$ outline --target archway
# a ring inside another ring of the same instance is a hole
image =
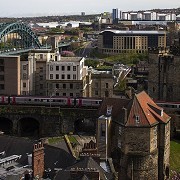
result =
[[[78,133],[82,132],[86,133],[90,133],[94,134],[95,133],[96,125],[95,121],[92,120],[94,119],[88,118],[84,118],[82,119],[77,119],[74,123],[74,131]]]
[[[12,134],[13,133],[13,129],[12,131],[13,127],[13,122],[9,119],[4,117],[0,117],[0,131],[4,132],[4,134]]]
[[[19,135],[25,137],[30,137],[35,138],[39,137],[40,128],[40,124],[39,123],[36,119],[28,117],[26,118],[24,118],[20,119],[19,123],[18,124],[19,131]]]

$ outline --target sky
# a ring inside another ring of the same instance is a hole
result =
[[[31,16],[54,15],[68,15],[81,14],[79,13],[84,12],[87,14],[93,14],[105,12],[112,12],[113,7],[114,8],[118,8],[123,11],[138,10],[145,10],[159,8],[176,8],[180,7],[180,0],[127,0],[123,1],[119,0],[68,0],[70,1],[62,0],[0,0],[1,7],[0,16],[1,17],[24,17]]]

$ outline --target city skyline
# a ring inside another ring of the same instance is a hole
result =
[[[67,3],[63,3],[65,2],[61,0],[50,0],[52,1],[44,0],[40,0],[38,1],[32,0],[29,2],[21,0],[17,0],[14,4],[11,0],[6,0],[6,3],[4,3],[0,13],[0,17],[25,17],[29,16],[58,15],[68,15],[81,14],[79,13],[84,12],[87,14],[96,14],[101,13],[106,11],[111,13],[113,8],[118,8],[123,11],[142,10],[158,9],[159,7],[160,9],[167,8],[178,8],[179,6],[179,0],[168,1],[166,0],[157,0],[159,1],[154,0],[144,3],[144,1],[142,0],[136,0],[136,4],[129,1],[126,1],[122,4],[117,0],[110,1],[106,2],[102,0],[97,1],[93,0],[89,1],[85,0],[75,0]]]

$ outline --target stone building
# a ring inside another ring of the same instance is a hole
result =
[[[86,79],[88,74],[87,68],[88,67],[84,65],[85,58],[77,57],[61,57],[60,59],[56,60],[48,60],[46,68],[47,69],[46,73],[47,87],[46,91],[47,95],[65,96],[78,97],[84,97],[88,96],[88,91],[89,85],[90,84],[85,81],[91,82],[90,81]]]
[[[153,52],[149,53],[149,67],[148,86],[148,92],[150,96],[156,100],[173,101],[180,101],[180,74],[179,68],[180,64],[180,56],[176,56],[168,53],[169,52],[158,51],[157,52]]]
[[[105,129],[111,128],[111,134],[107,134],[107,139],[112,139],[111,147],[112,153],[116,152],[116,155],[114,159],[116,167],[119,171],[119,179],[148,179],[165,179],[169,177],[169,166],[170,144],[170,118],[167,114],[163,112],[163,109],[157,106],[153,101],[144,91],[140,93],[135,95],[132,100],[114,99],[105,99],[100,109],[100,114],[106,114],[106,109],[107,105],[112,105],[112,126],[105,127]]]
[[[114,83],[113,76],[111,71],[92,71],[91,78],[92,81],[91,86],[91,97],[112,97],[113,95]]]

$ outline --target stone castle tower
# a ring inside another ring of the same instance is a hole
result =
[[[149,66],[148,85],[148,89],[149,95],[153,98],[157,100],[174,101],[180,101],[180,77],[180,72],[178,68],[179,68],[180,64],[180,56],[175,56],[164,51],[162,51],[154,52],[156,51],[149,53]]]
[[[116,162],[116,167],[119,172],[118,174],[119,180],[128,180],[132,179],[137,180],[143,179],[150,180],[156,180],[160,179],[163,180],[169,177],[169,166],[170,144],[170,118],[167,114],[163,112],[163,109],[157,106],[153,101],[144,91],[140,93],[135,95],[133,99],[131,100],[116,99],[103,102],[102,107],[108,104],[113,106],[111,118],[112,118],[111,125],[106,127],[112,129],[107,131],[112,132],[108,136],[111,140],[111,145],[108,149],[115,150],[119,154],[113,159],[117,161]],[[100,109],[102,115],[106,111],[101,109]],[[98,130],[100,131],[100,127]]]

